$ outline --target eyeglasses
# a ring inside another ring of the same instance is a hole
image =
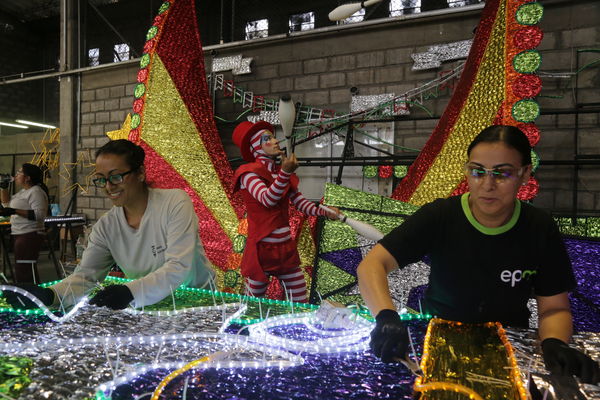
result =
[[[108,176],[108,178],[101,177],[93,179],[92,181],[95,186],[99,188],[103,188],[107,185],[107,181],[114,185],[115,185],[119,184],[123,182],[125,176],[130,173],[136,171],[134,170],[130,170],[128,171],[123,173],[115,174]]]
[[[473,177],[476,179],[482,179],[487,175],[491,177],[496,183],[504,183],[509,181],[512,179],[516,179],[521,177],[524,171],[525,167],[518,168],[494,168],[490,169],[477,165],[469,164],[465,164],[465,170],[468,175]]]

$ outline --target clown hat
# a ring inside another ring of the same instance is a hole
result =
[[[273,133],[275,132],[274,127],[269,123],[265,121],[259,121],[255,123],[248,121],[244,121],[235,128],[232,137],[232,139],[235,145],[240,148],[242,157],[245,161],[252,162],[256,159],[255,158],[251,150],[250,141],[253,135],[259,131],[266,129]]]

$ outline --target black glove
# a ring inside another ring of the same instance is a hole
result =
[[[16,210],[14,208],[6,207],[0,207],[0,216],[10,216],[16,214]]]
[[[404,322],[401,321],[397,312],[389,309],[384,309],[379,312],[376,317],[376,326],[371,333],[371,338],[370,347],[375,356],[381,358],[381,361],[387,363],[400,361],[397,359],[405,359],[409,342],[408,332]]]
[[[600,368],[598,362],[594,361],[590,357],[574,348],[569,347],[565,342],[555,338],[546,338],[541,344],[545,364],[547,369],[553,374],[566,376],[570,376],[574,375],[579,377],[583,383],[598,384],[600,381]]]
[[[51,289],[38,286],[31,284],[17,284],[16,286],[30,293],[36,297],[47,306],[52,305],[54,300],[54,293]],[[32,301],[29,298],[12,291],[5,290],[2,293],[8,303],[15,309],[32,309],[39,307]]]
[[[125,309],[134,298],[132,293],[128,287],[124,285],[110,285],[99,292],[90,300],[90,304],[100,307],[104,306],[114,310]]]

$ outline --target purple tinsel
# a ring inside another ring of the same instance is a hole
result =
[[[187,393],[187,399],[228,399],[232,400],[253,399],[283,400],[292,399],[304,400],[321,399],[350,399],[354,400],[369,399],[412,399],[412,385],[414,378],[402,364],[385,364],[375,359],[369,351],[364,353],[342,354],[338,356],[317,356],[309,354],[301,354],[305,359],[304,365],[287,369],[231,369],[212,369],[192,371],[182,375],[169,384],[164,393],[166,398],[181,398],[182,390],[185,379],[189,377]],[[161,380],[171,371],[161,370],[146,374],[127,385],[120,386],[112,395],[112,399],[131,399],[141,394],[153,391]],[[410,321],[410,327],[418,355],[421,356],[422,341],[428,322],[419,321]],[[299,327],[292,327],[295,332]]]
[[[326,253],[320,255],[321,258],[333,264],[339,268],[352,275],[357,277],[357,273],[356,271],[363,257],[361,252],[359,248],[350,248],[346,249],[338,250]]]
[[[570,239],[565,239],[565,245],[572,263],[573,269],[577,282],[577,288],[570,296],[573,315],[574,329],[578,331],[600,332],[600,242]]]

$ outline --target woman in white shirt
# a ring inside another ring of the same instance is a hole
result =
[[[191,200],[185,191],[177,189],[152,189],[146,183],[143,148],[127,140],[115,140],[107,143],[96,152],[96,170],[93,182],[96,187],[103,189],[106,195],[113,203],[113,207],[94,224],[88,243],[79,265],[72,274],[61,282],[48,288],[33,286],[22,287],[32,293],[47,305],[72,305],[103,281],[112,265],[116,263],[131,281],[124,284],[109,285],[94,296],[89,303],[114,309],[123,309],[130,305],[137,307],[153,304],[168,296],[183,283],[194,288],[206,286],[214,277],[214,272],[204,252],[198,233],[198,220]],[[20,301],[10,292],[6,292],[7,301],[14,306],[22,308]],[[26,307],[36,307],[33,303],[21,298]]]
[[[43,171],[37,166],[26,162],[17,172],[14,180],[17,185],[23,188],[10,198],[8,186],[0,188],[0,194],[3,207],[0,211],[1,216],[11,216],[11,232],[16,263],[15,268],[15,282],[20,283],[30,283],[35,282],[34,277],[34,267],[37,262],[42,241],[42,234],[44,230],[44,220],[47,214],[48,206],[48,191],[43,181]]]

